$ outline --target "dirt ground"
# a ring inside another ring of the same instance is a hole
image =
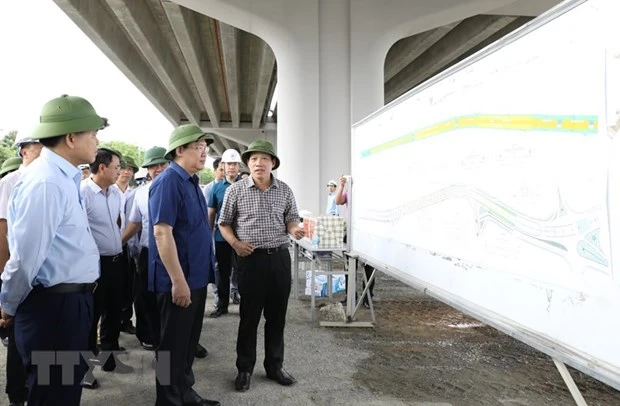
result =
[[[223,405],[362,405],[470,406],[575,405],[574,401],[550,358],[496,330],[482,325],[457,311],[383,274],[379,274],[375,292],[377,323],[375,328],[324,328],[310,321],[309,297],[290,298],[285,335],[285,367],[299,382],[291,387],[283,387],[266,379],[262,366],[263,322],[259,327],[257,359],[250,391],[243,393],[234,391],[236,333],[238,325],[238,306],[231,304],[228,315],[214,320],[207,316],[214,306],[209,296],[201,341],[209,350],[208,358],[194,361],[195,390],[206,398],[221,400]],[[155,375],[150,366],[154,354],[141,349],[135,337],[123,333],[119,341],[128,350],[118,358],[135,369],[128,374],[102,372],[98,367],[94,373],[101,383],[101,389],[83,392],[82,405],[95,406],[153,405],[155,401]],[[620,392],[574,370],[570,370],[589,405],[620,406]],[[0,345],[0,372],[5,369],[5,349]],[[369,311],[362,308],[358,319],[369,319]],[[0,373],[0,389],[5,385],[5,373]],[[6,397],[0,394],[0,405],[7,405]]]
[[[370,356],[354,376],[356,382],[374,392],[390,395],[406,402],[443,402],[454,405],[568,405],[575,403],[550,357],[478,321],[383,274],[379,274],[375,290],[376,296],[377,327],[373,329],[346,330],[336,333],[344,345],[370,352]],[[588,405],[620,405],[620,392],[576,370],[569,368]]]

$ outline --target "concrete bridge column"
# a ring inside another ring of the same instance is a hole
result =
[[[176,3],[258,36],[270,45],[276,57],[278,70],[278,96],[277,152],[283,164],[277,175],[293,188],[299,208],[321,213],[325,210],[326,184],[328,180],[350,172],[350,126],[383,106],[384,96],[383,70],[385,57],[390,47],[399,39],[488,10],[511,4],[516,0],[438,0],[432,4],[407,0],[285,0],[170,0]]]

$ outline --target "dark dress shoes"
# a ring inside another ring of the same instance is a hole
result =
[[[283,369],[272,371],[267,371],[267,378],[271,380],[275,380],[279,384],[285,386],[289,386],[294,384],[297,382],[295,378]]]
[[[109,357],[111,358],[102,365],[102,370],[108,372],[114,372],[120,374],[124,374],[134,372],[134,368],[131,366],[123,363],[119,361],[113,359],[113,357]]]
[[[124,322],[121,325],[121,331],[127,334],[134,335],[136,334],[136,329],[133,324],[131,320]]]
[[[245,391],[249,390],[250,386],[251,378],[251,373],[247,372],[240,372],[237,376],[235,382],[235,389],[238,391]]]
[[[212,406],[219,406],[221,405],[219,401],[204,399],[202,399],[196,402],[187,403],[183,403],[183,406],[201,406],[205,405]]]
[[[207,349],[200,344],[197,344],[197,348],[195,353],[195,357],[201,359],[207,357],[208,353]]]
[[[215,311],[210,314],[210,318],[218,318],[223,315],[228,314],[228,310],[226,309],[216,309]]]
[[[370,304],[367,298],[364,298],[363,303],[364,308],[369,309],[370,309]]]

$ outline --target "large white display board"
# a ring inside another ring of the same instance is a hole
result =
[[[567,1],[522,29],[428,83],[412,91],[353,127],[352,150],[352,211],[351,250],[383,270],[446,301],[613,386],[620,390],[620,264],[620,246],[620,153],[616,137],[620,122],[620,25],[615,21],[620,14],[620,2],[613,0]]]

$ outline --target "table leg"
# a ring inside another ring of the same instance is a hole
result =
[[[299,244],[296,242],[294,242],[294,256],[293,261],[294,279],[293,283],[294,289],[294,298],[297,299],[299,298]]]
[[[354,320],[355,298],[356,294],[356,258],[350,257],[348,259],[347,275],[348,273],[347,299],[347,306],[346,313],[350,321]]]

